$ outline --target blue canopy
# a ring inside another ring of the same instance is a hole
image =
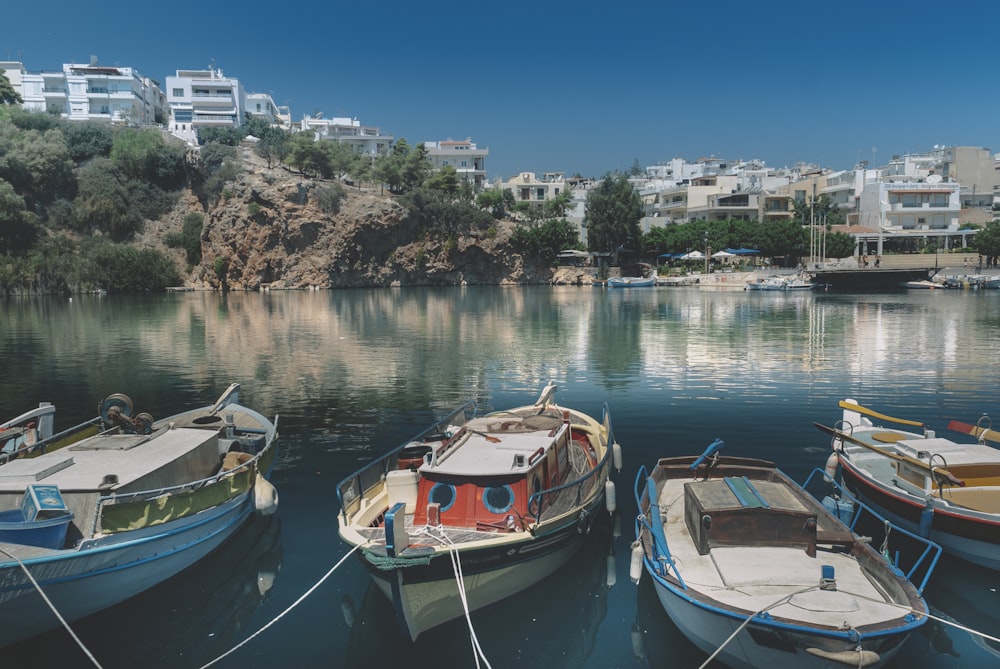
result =
[[[728,251],[737,255],[750,255],[759,254],[760,252],[759,250],[755,249],[739,248],[741,249],[725,249]]]

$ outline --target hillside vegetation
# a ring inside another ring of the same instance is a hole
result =
[[[26,112],[16,106],[0,106],[0,294],[154,291],[181,284],[205,289],[254,289],[264,285],[289,288],[309,287],[544,282],[550,279],[554,250],[574,244],[576,236],[567,222],[532,220],[515,224],[495,192],[475,196],[451,168],[432,173],[422,145],[411,147],[401,139],[388,155],[375,160],[351,154],[343,144],[313,141],[311,134],[291,135],[259,124],[205,134],[203,146],[190,148],[158,130],[69,122],[47,114]]]

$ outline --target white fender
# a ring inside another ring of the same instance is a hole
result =
[[[617,441],[612,444],[612,454],[613,464],[616,470],[620,472],[622,468],[623,464],[623,459],[621,447]]]
[[[634,542],[631,549],[629,573],[630,580],[635,584],[639,584],[643,569],[643,556],[644,552],[640,542]]]
[[[613,481],[607,480],[605,483],[605,499],[607,510],[613,514],[616,509],[616,496],[615,485]]]
[[[278,494],[274,486],[268,481],[258,472],[256,478],[254,489],[254,507],[257,512],[265,516],[273,514],[277,510],[278,502]]]
[[[839,461],[837,451],[831,453],[826,462],[824,472],[827,478],[832,481],[835,479]]]
[[[822,649],[811,647],[806,647],[806,652],[814,656],[840,663],[850,667],[858,667],[862,668],[872,666],[879,663],[882,660],[877,652],[865,649],[859,650],[827,651]]]

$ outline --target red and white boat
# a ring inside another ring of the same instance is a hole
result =
[[[952,421],[948,428],[979,438],[975,443],[960,443],[938,436],[921,422],[891,417],[861,406],[854,399],[839,402],[843,412],[841,420],[832,428],[816,423],[817,427],[833,436],[833,453],[828,463],[828,474],[839,463],[844,481],[859,496],[894,523],[939,544],[947,554],[1000,571],[1000,450],[987,445],[986,441],[1000,439],[1000,434],[984,426],[974,426]],[[884,422],[907,426],[909,430],[888,426]]]
[[[543,580],[573,558],[603,506],[614,509],[614,487],[608,479],[611,463],[620,469],[620,448],[614,444],[609,410],[605,404],[602,420],[551,403],[556,386],[548,384],[535,404],[478,415],[474,404],[468,403],[409,441],[373,461],[338,484],[340,538],[358,549],[372,580],[393,603],[400,624],[413,640],[426,630],[517,593]]]

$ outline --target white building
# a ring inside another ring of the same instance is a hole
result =
[[[505,182],[500,182],[498,185],[501,190],[509,190],[512,194],[516,204],[526,204],[533,207],[541,207],[546,202],[571,189],[565,179],[564,173],[558,172],[544,173],[540,179],[533,172],[522,172]]]
[[[321,113],[315,117],[308,115],[304,116],[300,123],[300,130],[313,132],[316,141],[324,140],[335,141],[349,145],[355,153],[374,157],[386,154],[393,144],[394,138],[390,135],[383,135],[378,127],[361,125],[357,118],[342,117],[324,118]]]
[[[974,235],[974,231],[959,232],[959,221],[961,210],[961,185],[956,182],[946,182],[938,175],[932,175],[923,180],[912,180],[901,176],[865,183],[859,195],[857,217],[860,227],[877,230],[875,235],[857,235],[863,252],[882,254],[885,242],[890,239],[892,250],[918,251],[933,240],[941,248],[965,247]]]
[[[197,144],[197,132],[200,127],[238,127],[242,125],[246,106],[246,96],[242,85],[237,78],[225,77],[221,69],[211,68],[207,70],[177,70],[175,76],[166,77],[166,96],[170,111],[169,132],[192,144]]]
[[[464,180],[473,185],[474,189],[478,190],[484,187],[486,180],[485,160],[489,153],[488,149],[478,149],[469,137],[463,141],[448,140],[423,143],[434,170],[439,170],[446,165],[455,168],[460,180]]]
[[[246,93],[246,112],[250,117],[263,119],[271,125],[290,130],[292,121],[289,106],[277,106],[269,93]]]
[[[158,83],[142,75],[130,67],[102,67],[94,57],[89,65],[75,64],[64,64],[62,70],[33,73],[20,68],[18,77],[25,109],[51,113],[72,121],[94,121],[118,124],[143,125],[162,123],[165,119],[165,97]]]

